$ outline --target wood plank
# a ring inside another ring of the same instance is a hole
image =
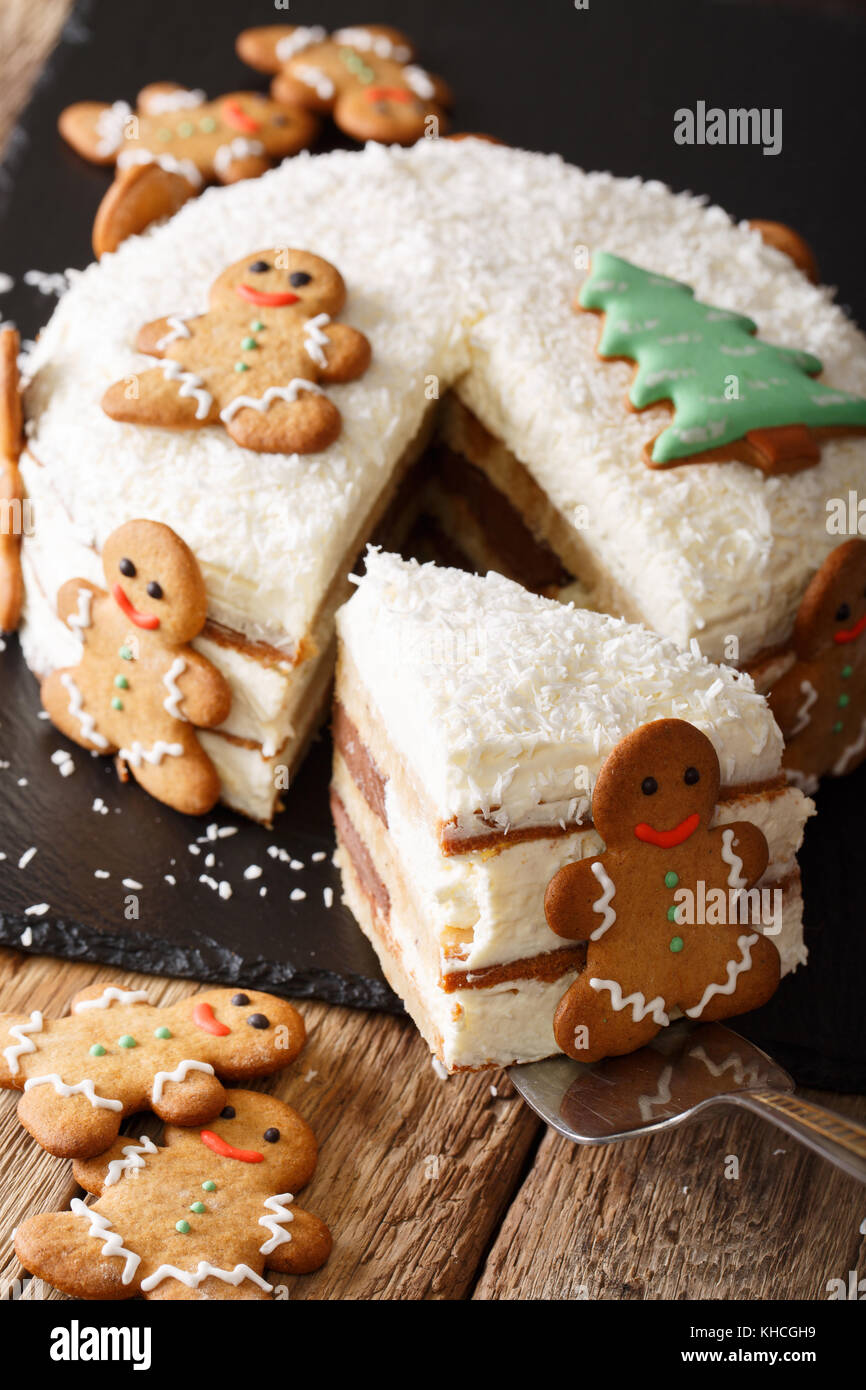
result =
[[[866,1275],[866,1241],[858,1228],[866,1215],[865,1188],[755,1116],[720,1108],[674,1131],[610,1147],[580,1148],[547,1130],[534,1164],[510,1208],[472,1295],[476,1300],[525,1299],[826,1299],[828,1279],[847,1278],[850,1269]],[[861,1120],[866,1119],[866,1099],[804,1092],[822,1103]],[[739,1178],[725,1177],[731,1155],[739,1161]]]
[[[300,1201],[329,1222],[336,1239],[335,1251],[325,1269],[304,1279],[283,1279],[291,1299],[449,1299],[467,1296],[483,1254],[520,1179],[527,1153],[540,1130],[539,1122],[519,1101],[506,1079],[499,1077],[499,1094],[492,1096],[493,1073],[441,1080],[432,1067],[427,1049],[409,1021],[308,1002],[301,1007],[308,1030],[308,1045],[292,1068],[261,1086],[293,1105],[313,1126],[321,1147],[318,1171]],[[74,992],[95,980],[110,980],[125,987],[147,987],[155,1002],[170,1002],[196,990],[188,981],[171,981],[0,950],[0,997],[4,1011],[40,1009],[49,1014],[62,1014]],[[28,1212],[63,1208],[77,1192],[69,1164],[43,1153],[16,1122],[14,1093],[0,1093],[0,1136],[3,1142],[0,1230],[11,1231]],[[8,1243],[0,1256],[0,1294],[23,1276]],[[57,1297],[55,1292],[39,1287],[30,1296]],[[131,1119],[124,1128],[142,1133],[142,1123]]]

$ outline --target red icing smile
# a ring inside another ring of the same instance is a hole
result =
[[[209,1130],[202,1130],[199,1135],[203,1143],[214,1152],[221,1156],[248,1163],[258,1163],[264,1161],[264,1155],[257,1151],[239,1149],[228,1143],[214,1132]]]
[[[232,1031],[229,1027],[215,1019],[211,1004],[203,1001],[196,1004],[192,1013],[193,1022],[200,1029],[216,1036],[226,1036]]]
[[[282,307],[298,302],[299,296],[291,292],[282,292],[270,293],[257,290],[242,282],[236,289],[237,294],[243,299],[254,304],[267,307]]]
[[[131,622],[143,629],[154,630],[160,626],[160,620],[158,616],[138,611],[133,607],[119,583],[115,583],[112,590],[113,596],[118,605]]]
[[[669,830],[657,830],[645,822],[635,826],[635,836],[642,841],[663,848],[669,848],[677,846],[685,842],[694,832],[698,827],[700,820],[698,813],[693,813],[676,826]]]
[[[841,630],[833,634],[833,639],[836,644],[845,644],[853,641],[860,637],[866,629],[866,612],[860,620],[850,628]]]
[[[222,103],[221,112],[223,117],[228,125],[235,129],[249,133],[257,131],[261,128],[261,123],[245,111],[236,100],[227,100]]]
[[[394,101],[408,103],[412,100],[412,93],[401,88],[385,87],[369,87],[365,93],[367,100],[371,102],[380,101]]]

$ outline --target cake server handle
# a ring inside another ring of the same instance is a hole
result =
[[[795,1094],[773,1090],[733,1092],[717,1099],[741,1106],[759,1115],[832,1162],[851,1176],[866,1183],[866,1127],[844,1116],[826,1109]]]

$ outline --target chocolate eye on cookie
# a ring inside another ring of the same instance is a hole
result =
[[[220,1118],[227,1119],[235,1118],[236,1114],[235,1108],[230,1105],[226,1105],[220,1113]]]
[[[266,260],[260,259],[250,264],[248,268],[251,273],[263,273],[267,271],[271,268]]]
[[[309,273],[301,271],[291,272],[289,276],[290,284],[294,287],[299,287],[307,284],[311,281],[312,277]]]
[[[650,796],[656,793],[658,789],[658,783],[654,777],[648,776],[643,781],[641,785],[641,789],[644,795]]]
[[[249,1015],[247,1021],[249,1025],[257,1029],[267,1029],[270,1025],[269,1019],[263,1013],[254,1013]]]
[[[121,573],[126,577],[132,578],[136,576],[136,568],[131,559],[124,557],[119,561],[118,568]]]
[[[281,1137],[279,1129],[271,1127],[264,1132],[263,1137],[266,1142],[271,1143],[277,1143]]]
[[[683,780],[686,785],[695,785],[700,779],[700,774],[697,768],[693,766],[690,766],[685,769],[683,776]]]
[[[836,621],[841,622],[847,621],[851,613],[850,605],[846,603],[842,603],[837,610],[835,616]]]
[[[162,587],[156,580],[148,582],[147,587],[147,592],[149,596],[157,600],[163,599],[163,591]]]

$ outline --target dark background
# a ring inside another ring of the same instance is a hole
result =
[[[62,144],[54,129],[59,110],[76,99],[132,100],[144,83],[168,78],[215,94],[236,87],[265,87],[267,78],[248,69],[233,54],[236,33],[253,24],[384,22],[403,28],[417,41],[421,64],[446,76],[456,95],[454,130],[482,131],[527,148],[558,152],[573,162],[705,193],[735,215],[788,221],[814,246],[825,282],[840,286],[840,300],[866,319],[861,181],[866,117],[862,98],[866,21],[859,5],[744,4],[735,0],[590,0],[586,11],[565,0],[501,3],[496,0],[378,3],[368,12],[356,2],[292,0],[289,10],[238,0],[91,0],[76,9],[0,167],[0,269],[18,278],[28,269],[59,270],[89,262],[91,221],[111,174],[85,164]],[[65,741],[36,717],[37,693],[12,641],[0,661],[0,757],[11,763],[0,774],[0,938],[14,945],[29,925],[33,950],[85,956],[155,971],[259,984],[367,1007],[397,1007],[362,936],[342,907],[322,908],[322,887],[340,888],[330,863],[311,865],[312,850],[333,848],[326,804],[328,740],[321,740],[291,791],[274,835],[219,811],[211,819],[240,831],[217,845],[218,865],[210,870],[186,848],[204,828],[158,806],[132,785],[119,789],[111,765],[73,750],[78,772],[62,781],[48,758]],[[743,1026],[807,1082],[843,1089],[866,1089],[866,1044],[862,1000],[866,969],[862,882],[865,770],[821,791],[821,818],[810,825],[803,857],[811,966],[783,984],[775,1001]],[[673,142],[674,112],[703,100],[708,106],[782,108],[783,151],[773,158],[757,147],[683,147]],[[0,300],[0,318],[14,318],[28,337],[47,319],[55,302],[20,282]],[[203,871],[233,882],[233,899],[223,903],[196,880]],[[142,883],[138,920],[124,919],[124,875]],[[267,856],[267,845],[281,845],[307,866],[296,872]],[[264,865],[264,878],[248,884],[241,871],[251,861]],[[45,918],[24,917],[24,907],[43,900],[52,905]],[[40,852],[24,872],[14,866],[30,844]],[[112,807],[109,816],[95,816],[89,807],[98,794]],[[309,893],[304,903],[291,903],[287,894],[298,885]],[[343,142],[326,128],[320,147]],[[94,867],[110,870],[110,880],[94,880]]]

